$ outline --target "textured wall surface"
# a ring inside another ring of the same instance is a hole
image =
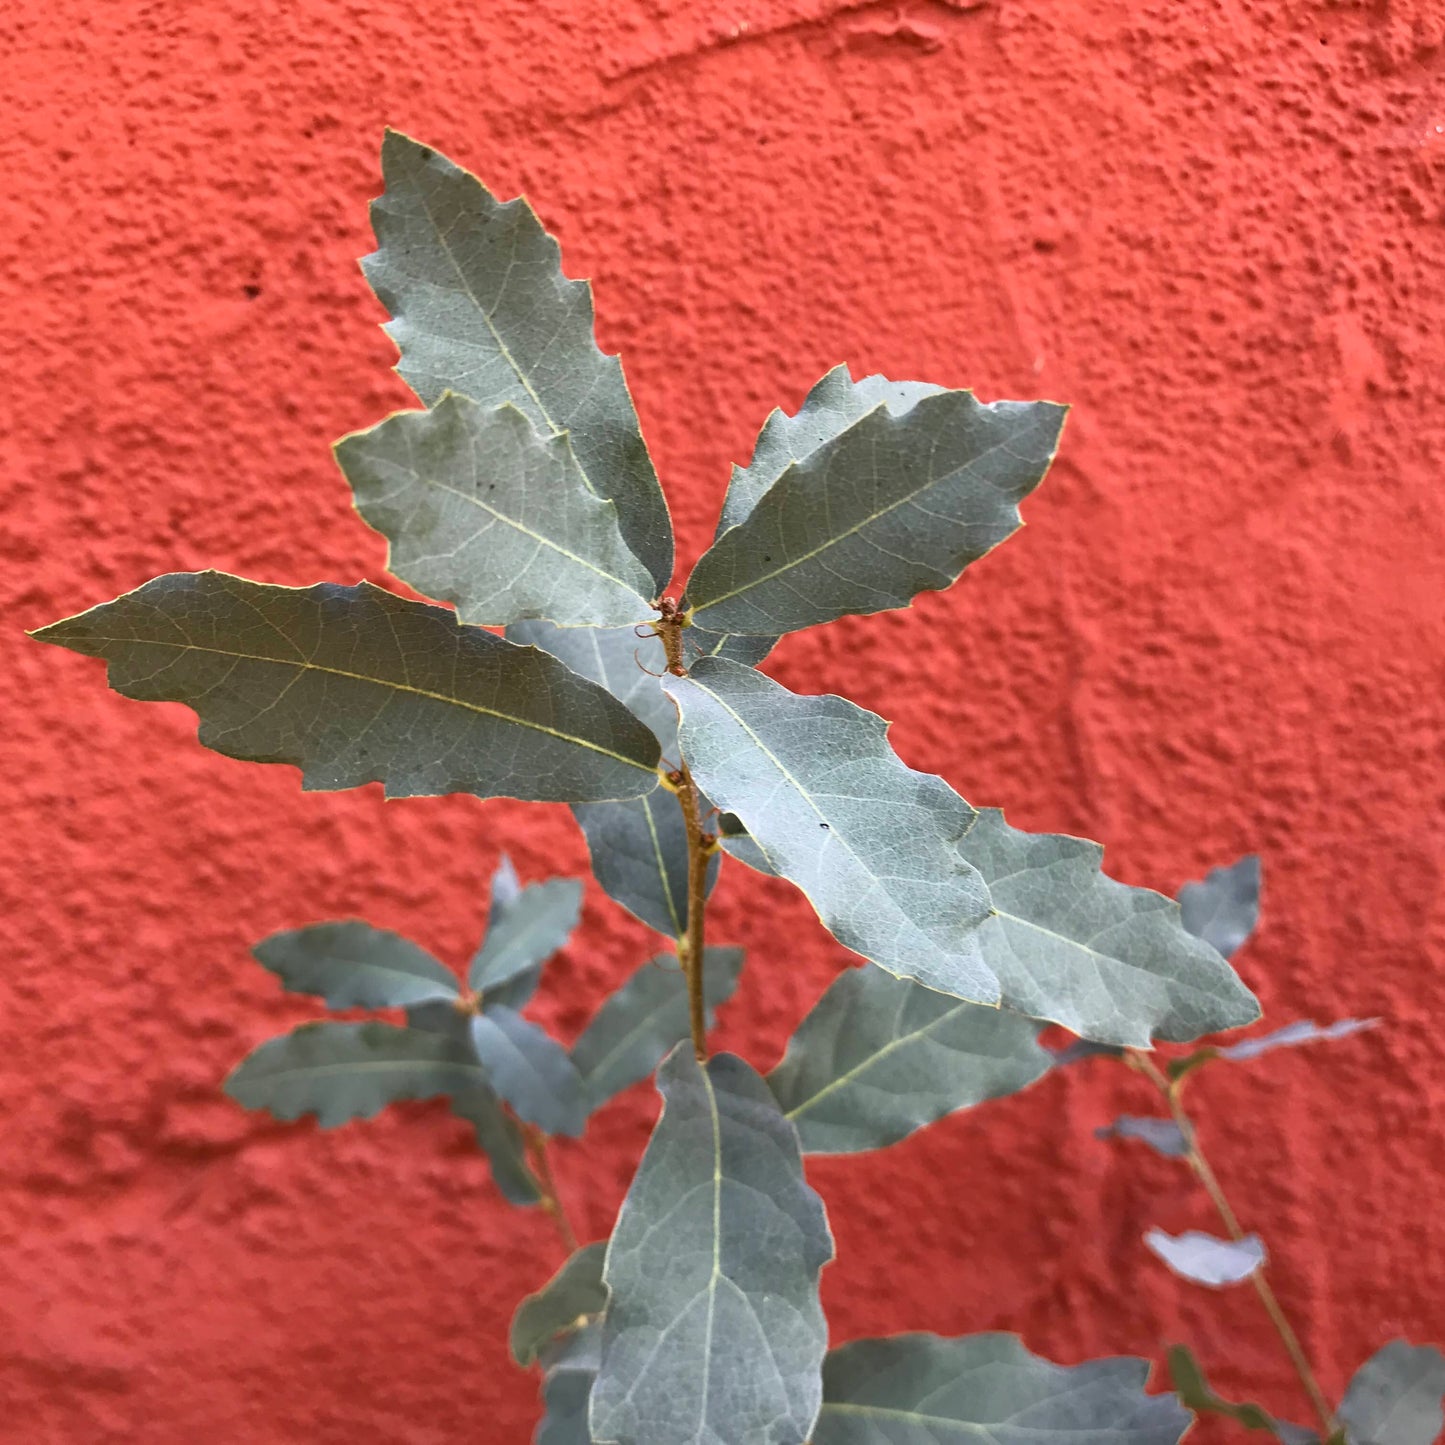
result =
[[[1378,1032],[1202,1077],[1194,1094],[1220,1175],[1274,1247],[1276,1282],[1331,1390],[1385,1337],[1445,1337],[1445,1075],[1435,1022],[1445,1013],[1441,702],[1445,317],[1445,11],[1439,0],[985,0],[611,0],[106,0],[5,1],[0,276],[10,347],[3,401],[0,868],[0,1398],[5,1439],[50,1442],[525,1442],[535,1387],[507,1362],[502,1331],[513,1301],[560,1262],[545,1220],[506,1208],[446,1107],[417,1105],[329,1134],[252,1119],[219,1095],[219,1078],[255,1042],[312,1012],[247,960],[253,939],[310,920],[360,913],[462,963],[484,912],[482,881],[506,845],[526,879],[585,866],[567,811],[457,798],[383,804],[378,792],[303,796],[293,769],[251,767],[200,750],[191,713],[110,696],[97,663],[25,641],[30,628],[170,570],[215,565],[277,583],[382,577],[384,544],[355,518],[327,445],[409,400],[359,270],[384,123],[438,145],[506,195],[524,188],[596,290],[602,343],[622,352],[690,563],[705,546],[727,475],[774,403],[792,407],[831,364],[1076,404],[1058,467],[1026,509],[1028,528],[945,595],[783,643],[768,668],[797,691],[840,691],[893,719],[900,753],[1022,825],[1101,838],[1117,877],[1166,889],[1253,848],[1265,856],[1267,923],[1238,963],[1274,1020],[1382,1014]],[[875,1155],[814,1165],[840,1244],[824,1288],[836,1340],[899,1329],[1012,1329],[1058,1360],[1192,1342],[1218,1379],[1299,1417],[1305,1407],[1250,1292],[1187,1288],[1144,1253],[1140,1232],[1213,1223],[1181,1169],[1092,1132],[1148,1095],[1125,1071],[1098,1061]],[[765,1067],[843,958],[790,890],[734,867],[716,897],[714,937],[750,949],[749,974],[718,1035]],[[566,1196],[589,1238],[605,1235],[656,1108],[640,1085],[556,1154]],[[537,1010],[570,1036],[650,940],[593,887],[580,941],[554,964]]]

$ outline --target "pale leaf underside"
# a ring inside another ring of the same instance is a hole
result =
[[[509,402],[492,409],[450,392],[429,411],[399,412],[371,429],[342,438],[334,450],[364,519],[390,541],[388,569],[427,596],[455,604],[462,621],[482,625],[505,625],[528,617],[573,626],[636,624],[652,614],[653,581],[623,541],[614,504],[589,490],[565,434],[538,433],[526,416]]]
[[[830,932],[843,944],[891,971],[946,993],[985,1004],[998,1001],[997,981],[980,958],[977,936],[988,915],[988,893],[974,867],[958,855],[959,844],[974,817],[970,806],[939,778],[908,769],[888,745],[884,720],[836,696],[799,697],[753,670],[719,658],[697,662],[686,678],[668,677],[663,684],[682,709],[681,744],[698,784],[716,805],[737,815],[776,872],[801,888]]]
[[[1263,1243],[1258,1235],[1251,1234],[1238,1239],[1224,1239],[1199,1231],[1186,1231],[1176,1236],[1159,1229],[1150,1229],[1144,1236],[1145,1245],[1176,1273],[1196,1283],[1218,1288],[1238,1283],[1247,1278],[1263,1265],[1266,1257]]]

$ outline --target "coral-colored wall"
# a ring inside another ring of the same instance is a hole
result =
[[[3,1014],[0,1018],[0,1436],[24,1442],[524,1442],[534,1386],[508,1364],[502,1334],[512,1303],[560,1259],[544,1219],[506,1209],[445,1106],[416,1106],[327,1135],[246,1116],[218,1093],[223,1072],[254,1043],[311,1012],[247,960],[247,945],[275,929],[354,912],[464,961],[483,913],[482,881],[506,845],[528,879],[585,866],[567,811],[456,798],[383,804],[377,792],[302,796],[294,770],[256,768],[201,751],[188,711],[115,699],[95,663],[23,640],[30,628],[170,570],[214,565],[282,584],[381,576],[383,543],[356,520],[327,444],[408,401],[359,271],[384,123],[435,143],[507,195],[524,188],[563,241],[570,272],[595,277],[602,342],[622,351],[690,562],[705,545],[732,459],[746,459],[759,424],[834,364],[1076,404],[1060,461],[1016,537],[950,593],[783,643],[769,669],[799,691],[840,691],[892,718],[901,754],[1026,826],[1100,837],[1119,877],[1166,888],[1257,848],[1268,872],[1267,924],[1239,963],[1273,1019],[1383,1014],[1379,1032],[1204,1078],[1194,1092],[1221,1175],[1275,1248],[1277,1282],[1331,1390],[1385,1337],[1445,1337],[1441,936],[1442,458],[1445,454],[1445,13],[1439,1],[896,0],[611,0],[5,1],[0,274],[8,334],[3,463]],[[1303,1416],[1297,1390],[1247,1290],[1214,1294],[1178,1284],[1140,1248],[1141,1230],[1212,1222],[1178,1167],[1093,1138],[1094,1126],[1148,1098],[1125,1072],[1098,1062],[871,1156],[811,1165],[840,1243],[824,1287],[835,1335],[1010,1328],[1056,1359],[1194,1343],[1224,1386]],[[717,898],[715,937],[748,945],[749,976],[719,1035],[765,1068],[842,958],[789,889],[733,868]],[[605,1233],[656,1107],[641,1085],[557,1154],[567,1197],[590,1237]],[[580,941],[554,965],[538,1011],[569,1036],[650,940],[593,887]]]

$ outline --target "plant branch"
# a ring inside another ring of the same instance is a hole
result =
[[[553,1219],[563,1243],[569,1254],[575,1253],[579,1246],[579,1241],[559,1194],[548,1151],[548,1136],[536,1126],[526,1125],[524,1131],[529,1169],[537,1186],[540,1197],[540,1208]]]
[[[1231,1238],[1237,1241],[1243,1238],[1245,1233],[1234,1210],[1199,1144],[1195,1124],[1183,1106],[1180,1089],[1142,1051],[1130,1050],[1127,1055],[1128,1063],[1152,1082],[1163,1098],[1186,1146],[1186,1160],[1213,1204]],[[1265,1267],[1262,1263],[1249,1278],[1288,1355],[1322,1425],[1326,1443],[1338,1438],[1340,1426],[1317,1379],[1299,1339],[1266,1277]]]
[[[712,842],[702,828],[702,799],[685,760],[681,758],[677,769],[668,775],[682,809],[688,849],[687,921],[685,935],[678,940],[678,950],[688,989],[691,1039],[699,1062],[707,1059],[704,985],[706,877]],[[686,621],[673,598],[664,597],[659,605],[661,615],[657,627],[667,658],[669,674],[685,676],[683,637]]]

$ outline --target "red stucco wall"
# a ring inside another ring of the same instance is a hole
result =
[[[302,796],[292,769],[258,769],[201,751],[189,712],[109,696],[98,664],[26,642],[19,632],[171,570],[213,565],[283,584],[380,576],[384,544],[356,520],[327,444],[408,401],[358,269],[385,122],[436,144],[508,195],[524,187],[596,291],[603,344],[622,351],[690,563],[705,545],[727,475],[774,403],[792,406],[830,364],[1076,403],[1062,458],[1009,545],[918,608],[787,640],[768,666],[795,690],[842,692],[894,719],[901,754],[1026,826],[1100,837],[1119,877],[1166,888],[1253,847],[1268,871],[1267,924],[1239,963],[1273,1019],[1383,1014],[1379,1032],[1204,1078],[1194,1094],[1220,1174],[1275,1250],[1277,1282],[1331,1390],[1385,1337],[1445,1338],[1442,1013],[1441,462],[1445,447],[1445,7],[1437,0],[986,0],[734,0],[724,5],[665,0],[5,1],[0,273],[8,335],[0,532],[5,758],[0,898],[0,1437],[24,1442],[524,1442],[534,1388],[505,1358],[509,1308],[560,1260],[545,1220],[506,1209],[445,1106],[415,1106],[330,1134],[254,1121],[218,1094],[223,1072],[256,1041],[310,1012],[247,960],[248,943],[280,927],[357,912],[462,962],[482,916],[481,882],[505,844],[529,879],[585,866],[567,811],[453,798],[384,804],[376,792]],[[824,1284],[834,1335],[1013,1328],[1056,1359],[1194,1343],[1224,1386],[1302,1416],[1297,1390],[1247,1290],[1214,1294],[1174,1282],[1137,1242],[1146,1225],[1209,1227],[1208,1209],[1175,1166],[1092,1138],[1095,1124],[1148,1098],[1125,1072],[1096,1063],[869,1157],[814,1164],[841,1251]],[[735,868],[717,896],[715,938],[749,946],[750,974],[718,1037],[765,1067],[842,958],[791,891]],[[656,1107],[643,1085],[557,1154],[568,1199],[590,1237],[605,1234]],[[650,942],[594,887],[582,941],[553,966],[540,1011],[569,1035]]]

